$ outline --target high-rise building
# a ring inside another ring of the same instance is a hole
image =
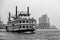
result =
[[[48,29],[50,25],[48,16],[46,15],[48,14],[43,14],[45,15],[41,15],[43,16],[39,18],[39,28],[44,29]]]

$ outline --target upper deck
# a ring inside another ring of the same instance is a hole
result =
[[[18,15],[17,12],[17,5],[16,8],[16,12],[15,16],[11,16],[9,12],[9,19],[7,23],[7,24],[11,26],[14,25],[35,25],[36,23],[36,19],[30,17],[31,14],[29,14],[29,7],[27,7],[27,12],[25,11],[21,11]],[[11,20],[12,17],[13,20]]]

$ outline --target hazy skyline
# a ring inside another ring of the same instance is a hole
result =
[[[7,16],[8,18],[8,13],[11,12],[11,14],[15,14],[15,6],[18,6],[18,11],[27,11],[27,6],[29,6],[30,10],[31,16],[37,19],[38,22],[38,18],[42,16],[43,14],[47,14],[50,19],[51,26],[52,25],[56,25],[59,29],[60,27],[60,0],[0,0],[0,14],[2,15],[0,15],[2,19],[3,22],[6,23],[8,19]]]

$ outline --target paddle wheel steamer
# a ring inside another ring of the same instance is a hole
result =
[[[21,11],[18,15],[17,11],[18,13],[17,9],[17,5],[16,7],[16,11],[15,16],[11,16],[10,12],[9,11],[8,23],[7,21],[6,31],[9,32],[29,32],[33,33],[35,31],[36,19],[30,17],[29,8],[28,6],[27,8],[27,12]],[[13,18],[13,20],[10,19]]]

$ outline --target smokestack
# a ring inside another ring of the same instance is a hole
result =
[[[9,11],[9,21],[11,21],[10,16],[11,16]]]
[[[17,17],[17,5],[16,7],[16,19]]]
[[[29,5],[27,8],[27,13],[29,16]]]

